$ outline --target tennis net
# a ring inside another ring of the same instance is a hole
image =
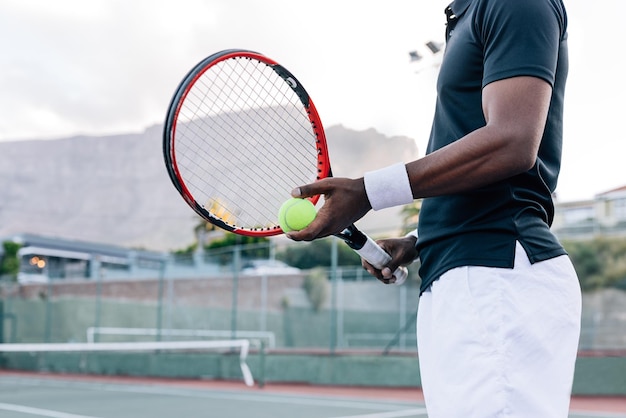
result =
[[[266,346],[271,349],[276,347],[276,337],[274,332],[237,330],[217,330],[195,329],[178,329],[156,328],[141,328],[119,327],[88,327],[86,334],[87,342],[96,342],[98,336],[104,335],[115,336],[125,336],[176,337],[188,337],[195,338],[200,337],[205,338],[232,338],[234,333],[236,333],[236,338],[248,339],[259,342],[261,341],[266,342]]]
[[[0,353],[45,353],[76,352],[80,353],[101,352],[111,353],[116,352],[155,352],[178,351],[210,351],[229,352],[235,350],[239,350],[239,364],[244,382],[248,386],[254,386],[254,380],[247,362],[250,344],[249,340],[239,339],[240,340],[184,341],[135,342],[98,343],[94,342],[82,343],[8,343],[0,344]]]

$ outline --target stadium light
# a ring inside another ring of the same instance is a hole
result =
[[[430,40],[424,44],[424,48],[409,51],[410,64],[418,64],[418,69],[414,72],[418,73],[427,68],[433,67],[437,68],[440,66],[441,60],[440,56],[443,49],[443,43]]]

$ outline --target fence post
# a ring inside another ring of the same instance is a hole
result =
[[[237,330],[238,292],[238,280],[241,268],[241,246],[238,244],[234,246],[233,261],[233,282],[231,310],[231,338],[236,340],[237,336]]]
[[[407,286],[400,286],[399,293],[399,329],[406,330],[407,306]],[[401,332],[399,342],[399,346],[402,350],[406,348],[406,332]]]
[[[0,344],[4,343],[4,303],[2,299],[0,299]],[[6,364],[6,360],[3,354],[1,352],[0,355],[0,368],[3,368]]]
[[[331,295],[330,329],[330,353],[334,354],[337,344],[337,283],[338,281],[337,276],[338,254],[338,239],[332,236],[331,247],[331,282],[332,286]]]
[[[4,303],[2,299],[0,299],[0,343],[1,345],[4,341]],[[2,360],[0,357],[0,364]]]
[[[265,341],[261,339],[260,343],[259,358],[259,374],[257,379],[259,388],[263,388],[265,385],[265,358],[266,356]]]
[[[52,310],[51,299],[53,294],[53,290],[52,281],[51,275],[48,275],[46,288],[47,290],[45,300],[44,336],[44,342],[47,343],[51,342],[52,326]]]
[[[158,296],[156,326],[157,330],[156,337],[156,341],[162,341],[162,328],[163,306],[164,284],[166,264],[166,260],[161,260],[159,268]]]
[[[92,270],[95,275],[96,283],[96,292],[94,326],[95,330],[93,337],[93,342],[98,342],[99,336],[97,331],[101,324],[102,298],[102,291],[103,267],[101,261],[100,256],[95,256],[92,260],[93,265]]]
[[[268,302],[268,275],[264,273],[261,278],[261,311],[259,329],[261,331],[266,331],[267,329]]]

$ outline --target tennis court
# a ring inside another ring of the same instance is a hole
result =
[[[414,325],[417,296],[417,286],[385,287],[383,292],[376,282],[341,274],[328,290],[329,305],[315,311],[310,305],[304,290],[304,276],[266,277],[240,276],[236,281],[228,276],[207,279],[161,278],[136,280],[58,281],[41,284],[0,286],[3,326],[0,333],[0,418],[52,417],[57,418],[166,418],[205,417],[244,418],[364,418],[427,417],[421,393]],[[626,357],[621,340],[607,338],[624,334],[614,321],[604,328],[587,318],[584,322],[595,326],[584,336],[574,384],[571,418],[626,418],[626,383],[623,373]],[[219,338],[249,339],[237,346],[221,346]],[[583,317],[596,319],[591,308]]]
[[[313,387],[305,385],[269,385],[264,388],[250,387],[239,381],[206,381],[175,379],[151,379],[92,376],[58,375],[17,372],[0,372],[0,418],[44,417],[65,418],[219,417],[232,418],[366,418],[427,417],[419,390],[372,388],[349,388]],[[626,418],[626,401],[617,399],[593,400],[589,399],[573,399],[570,418]]]

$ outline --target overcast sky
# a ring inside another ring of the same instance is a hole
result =
[[[282,63],[298,77],[310,93],[326,126],[340,123],[349,128],[360,130],[372,127],[388,135],[404,135],[414,138],[423,154],[431,124],[436,68],[427,65],[422,69],[409,61],[408,51],[419,49],[428,61],[428,52],[423,46],[428,40],[443,41],[445,0],[318,0],[314,2],[283,0],[0,0],[0,141],[59,138],[80,134],[97,135],[137,132],[163,121],[168,102],[182,76],[202,58],[221,49],[241,48],[259,51]],[[569,15],[570,49],[570,74],[566,96],[565,151],[561,178],[557,192],[560,200],[589,199],[596,194],[626,184],[626,136],[623,127],[626,91],[623,75],[626,62],[626,27],[615,20],[623,0],[565,0]]]

